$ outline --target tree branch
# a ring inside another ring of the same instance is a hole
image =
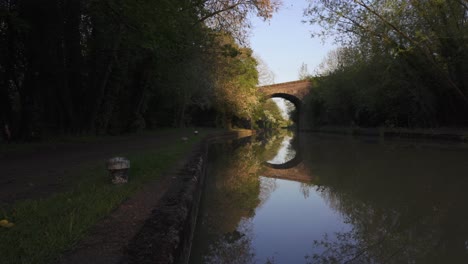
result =
[[[239,2],[237,3],[222,9],[214,11],[213,13],[208,14],[201,18],[200,18],[198,22],[200,23],[205,21],[210,18],[217,15],[229,10],[233,9],[242,4]]]
[[[354,0],[354,2],[361,6],[377,17],[379,19],[391,28],[398,34],[408,41],[412,44],[421,49],[428,59],[443,75],[447,81],[449,85],[450,86],[461,96],[464,101],[468,104],[468,99],[461,89],[455,84],[447,73],[443,71],[443,70],[434,60],[432,56],[432,54],[430,54],[415,41],[391,23],[378,13],[363,2],[359,0]]]

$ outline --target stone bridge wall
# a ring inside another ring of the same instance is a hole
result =
[[[293,95],[294,96],[301,100],[309,93],[309,88],[310,90],[311,85],[310,81],[306,80],[298,80],[300,81],[296,81],[276,84],[264,86],[259,87],[260,90],[267,95],[271,95],[280,93],[285,94]]]
[[[262,91],[265,95],[270,96],[283,98],[290,101],[295,105],[299,113],[298,130],[310,130],[312,126],[308,116],[307,111],[303,106],[303,100],[309,92],[312,87],[311,81],[306,80],[300,80],[291,82],[281,83],[259,87],[260,91]]]

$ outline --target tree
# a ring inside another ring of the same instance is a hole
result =
[[[310,77],[310,73],[309,75],[307,64],[306,64],[303,62],[300,67],[299,69],[298,78],[301,80],[305,80],[309,78]]]
[[[94,133],[101,134],[110,133],[114,134],[136,130],[149,126],[182,126],[191,124],[193,113],[200,109],[206,109],[215,105],[229,105],[230,113],[244,117],[252,115],[252,105],[257,106],[257,101],[248,96],[257,80],[257,72],[251,70],[256,64],[246,46],[239,46],[249,25],[248,17],[253,14],[268,20],[278,7],[279,1],[273,0],[179,1],[163,0],[159,1],[103,0],[45,0],[40,2],[31,0],[0,0],[0,124],[2,132],[7,126],[16,139],[37,138],[41,135]],[[229,101],[225,104],[214,98],[213,92],[222,90],[221,86],[235,87],[230,98],[246,97],[243,105]],[[220,36],[230,36],[237,47],[219,40]],[[233,65],[232,72],[227,68],[219,65]],[[240,55],[223,54],[232,51]],[[226,78],[218,77],[218,73],[225,74]]]
[[[259,77],[258,76],[258,81],[260,86],[274,84],[275,75],[273,71],[271,70],[263,59],[257,55],[254,55],[254,57],[257,62],[257,69]]]
[[[200,15],[199,21],[206,23],[206,25],[218,31],[222,31],[230,33],[234,38],[242,43],[246,43],[247,29],[251,27],[248,18],[251,13],[265,20],[270,19],[275,11],[278,9],[281,4],[281,0],[201,0],[203,1],[198,1],[199,7],[202,11]]]
[[[259,119],[263,121],[263,127],[268,128],[277,128],[286,127],[290,125],[290,121],[285,119],[283,116],[281,111],[277,104],[272,100],[266,100],[262,108],[262,114],[260,118]]]
[[[468,88],[466,79],[461,69],[467,68],[468,45],[462,40],[468,37],[467,25],[467,6],[461,1],[406,1],[400,0],[370,1],[358,0],[354,1],[335,0],[331,1],[311,1],[305,13],[309,23],[321,25],[322,29],[313,35],[334,36],[336,41],[345,47],[346,52],[339,52],[345,57],[337,57],[335,62],[339,61],[339,69],[344,70],[344,65],[348,65],[346,72],[355,76],[351,81],[361,88],[373,86],[371,89],[389,96],[408,94],[412,109],[406,106],[406,111],[411,113],[407,120],[421,120],[418,125],[427,126],[450,125],[466,125],[467,119],[459,113],[468,111]],[[388,102],[399,104],[397,99],[381,103],[388,105],[384,108],[394,108]],[[375,104],[365,111],[369,113],[382,105]],[[366,97],[363,89],[357,93]],[[376,73],[375,68],[382,68],[382,72]],[[374,97],[374,102],[381,100]],[[325,68],[331,65],[321,65]],[[331,76],[329,70],[324,70]],[[374,116],[379,115],[374,111]],[[329,60],[326,64],[334,60]]]
[[[319,65],[317,71],[317,75],[327,75],[333,72],[346,67],[353,65],[359,58],[358,54],[356,54],[352,48],[341,47],[336,49],[329,51],[326,56],[323,60]]]
[[[219,48],[217,52],[214,94],[214,104],[219,113],[221,113],[223,121],[223,125],[229,127],[233,116],[253,121],[254,114],[260,105],[261,95],[257,88],[258,81],[257,62],[252,56],[252,50],[248,48],[243,48],[236,44],[234,38],[229,35],[220,35],[217,40],[219,41]]]
[[[318,35],[335,35],[340,43],[355,43],[371,45],[377,45],[374,41],[382,41],[382,46],[394,54],[406,52],[416,49],[422,58],[432,65],[443,81],[461,97],[466,100],[466,91],[460,86],[462,77],[445,71],[444,63],[453,63],[453,57],[446,56],[459,49],[466,50],[467,44],[463,40],[468,34],[466,29],[467,17],[467,6],[461,1],[442,1],[432,0],[424,2],[416,1],[390,0],[386,1],[369,1],[359,0],[353,1],[335,0],[327,1],[311,2],[306,12],[310,23],[316,23],[325,28]],[[466,56],[465,51],[458,55]],[[451,47],[447,46],[447,42],[451,43]],[[454,59],[459,63],[459,59]]]

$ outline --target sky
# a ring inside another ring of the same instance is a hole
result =
[[[251,34],[250,41],[250,45],[256,55],[260,57],[268,66],[271,71],[275,74],[275,83],[279,83],[298,80],[299,70],[303,62],[307,64],[308,72],[312,74],[318,65],[322,62],[328,51],[335,48],[331,41],[324,42],[319,38],[312,38],[311,35],[312,26],[301,22],[304,19],[303,14],[304,9],[308,6],[308,0],[283,0],[283,4],[278,12],[274,14],[271,20],[265,22],[257,18],[252,19],[253,28]]]

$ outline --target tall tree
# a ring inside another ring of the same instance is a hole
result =
[[[273,71],[271,70],[263,59],[257,55],[254,55],[254,57],[257,62],[257,70],[259,75],[258,79],[259,83],[259,85],[269,85],[274,84],[275,80],[275,75]]]
[[[218,57],[216,77],[215,100],[216,105],[220,112],[223,113],[224,124],[229,127],[232,116],[248,119],[252,121],[256,109],[260,104],[260,94],[256,87],[258,83],[258,73],[256,68],[257,63],[252,56],[252,50],[245,48],[241,48],[237,45],[232,37],[228,35],[224,35],[219,38],[221,44]]]
[[[298,78],[301,80],[305,80],[309,78],[310,76],[310,74],[308,70],[307,64],[306,64],[303,62],[300,67],[299,70],[298,74]]]
[[[426,125],[465,125],[468,121],[462,113],[468,111],[468,87],[466,81],[466,74],[462,74],[463,69],[467,69],[467,62],[468,47],[465,40],[468,36],[467,25],[467,6],[461,1],[440,1],[436,0],[420,1],[386,0],[358,0],[354,1],[335,0],[331,1],[311,1],[306,11],[306,17],[310,23],[320,25],[323,29],[314,34],[324,36],[334,36],[337,42],[352,49],[358,59],[353,61],[353,65],[366,65],[370,69],[380,64],[384,70],[380,77],[391,78],[388,74],[392,74],[396,81],[405,80],[402,86],[411,97],[417,112],[423,113]],[[389,83],[381,82],[381,91],[389,89]],[[360,87],[370,87],[366,84]],[[361,78],[354,78],[355,82]],[[340,59],[340,63],[346,64]]]
[[[279,0],[228,0],[224,1],[146,0],[139,1],[127,0],[46,0],[42,1],[24,0],[0,0],[0,125],[3,132],[7,125],[17,138],[31,138],[43,134],[78,133],[118,133],[135,130],[148,126],[174,125],[178,126],[190,124],[192,113],[198,109],[211,107],[217,99],[212,95],[219,85],[244,82],[251,83],[251,78],[256,78],[250,70],[241,69],[248,64],[255,65],[249,54],[227,62],[226,57],[220,56],[224,44],[216,40],[221,35],[236,36],[235,44],[243,42],[249,22],[249,14],[269,19],[278,6]],[[216,76],[220,70],[216,66],[232,63],[240,76],[232,74],[220,83]],[[237,85],[233,93],[247,93]]]
[[[237,40],[245,43],[247,30],[251,26],[248,18],[251,13],[265,20],[270,19],[275,11],[278,9],[281,4],[281,0],[203,0],[199,2],[202,10],[199,20],[201,22],[205,22],[209,27],[219,31],[229,32]]]

